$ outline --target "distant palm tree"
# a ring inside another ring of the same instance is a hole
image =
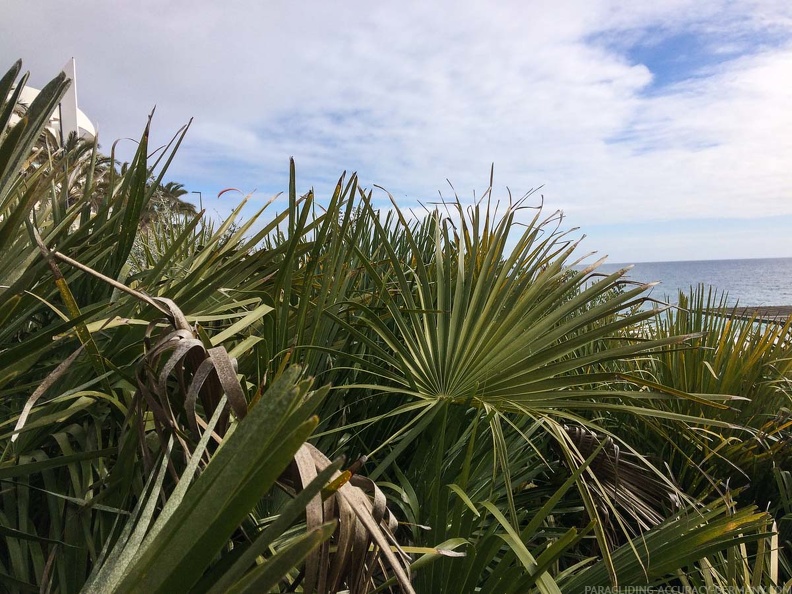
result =
[[[169,182],[158,187],[158,192],[165,198],[178,200],[182,196],[188,193],[182,184],[174,182]],[[193,213],[195,211],[194,206],[191,205]]]
[[[195,205],[180,198],[188,193],[183,184],[174,182],[168,182],[157,187],[148,203],[141,214],[140,224],[141,228],[145,229],[149,227],[152,221],[167,213],[178,215],[194,215],[198,213]]]

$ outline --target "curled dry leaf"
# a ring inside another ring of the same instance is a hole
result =
[[[247,414],[247,402],[236,372],[236,363],[222,346],[207,349],[176,304],[170,299],[157,298],[157,302],[169,312],[168,319],[151,321],[146,332],[146,352],[137,370],[137,390],[135,399],[140,413],[144,402],[152,414],[154,428],[162,445],[174,434],[186,456],[193,450],[185,436],[191,435],[193,443],[197,442],[208,419],[215,412],[223,394],[227,395],[231,410],[240,419]],[[214,439],[219,443],[229,426],[229,414],[225,410],[215,429]],[[143,415],[138,414],[139,431],[145,431],[142,421]],[[166,329],[154,337],[154,331],[163,329],[163,321]]]
[[[328,489],[313,499],[306,509],[307,528],[310,530],[332,520],[337,520],[338,527],[331,541],[313,552],[306,561],[304,588],[306,592],[330,593],[345,589],[352,593],[365,593],[374,590],[377,585],[393,577],[403,592],[413,593],[409,574],[410,558],[397,542],[394,534],[398,524],[386,504],[386,497],[373,481],[360,475],[352,475],[348,481],[337,481],[343,473],[336,472],[329,484],[338,485],[336,489]],[[292,465],[282,477],[282,482],[297,490],[308,484],[321,471],[329,466],[332,462],[313,445],[306,443],[299,450]]]
[[[385,496],[373,481],[363,476],[336,472],[325,490],[310,501],[305,510],[307,530],[311,531],[333,520],[339,521],[332,539],[314,550],[306,559],[303,574],[304,591],[323,594],[346,589],[353,593],[370,592],[379,584],[393,577],[402,592],[412,593],[409,570],[411,560],[397,542],[394,534],[398,524],[388,508]],[[184,436],[190,432],[196,442],[206,426],[203,419],[213,415],[224,393],[235,416],[241,419],[247,412],[248,406],[243,389],[236,374],[236,363],[222,346],[207,349],[190,326],[176,304],[169,300],[158,299],[171,312],[166,323],[171,327],[154,338],[154,329],[161,329],[163,320],[152,321],[146,334],[147,352],[137,371],[138,403],[147,405],[152,414],[155,429],[162,443],[174,436],[179,441],[186,455],[193,449]],[[332,463],[317,447],[306,443],[298,451],[292,464],[279,482],[298,492]],[[213,437],[219,444],[228,428],[229,416],[226,410],[217,424]]]

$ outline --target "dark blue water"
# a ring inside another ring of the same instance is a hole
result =
[[[644,282],[659,281],[661,284],[653,288],[651,296],[662,300],[668,294],[672,303],[676,303],[676,296],[679,290],[688,292],[691,287],[702,283],[716,287],[720,291],[728,293],[729,304],[738,303],[742,306],[769,306],[792,305],[792,258],[770,258],[764,259],[717,260],[668,262],[636,263],[627,276],[634,280]],[[605,263],[599,268],[598,272],[614,272],[626,265]]]

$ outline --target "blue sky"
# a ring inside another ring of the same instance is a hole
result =
[[[288,157],[295,156],[300,190],[315,186],[318,196],[328,195],[342,171],[357,171],[364,186],[383,185],[406,209],[451,192],[447,178],[463,200],[485,191],[492,162],[495,166],[495,196],[520,195],[540,186],[547,210],[563,209],[568,225],[587,235],[581,250],[608,254],[613,262],[792,256],[792,3],[785,0],[554,1],[346,3],[181,0],[114,3],[98,0],[33,1],[4,4],[0,33],[0,53],[8,64],[21,57],[35,84],[42,85],[73,55],[77,60],[80,107],[96,122],[105,148],[118,138],[139,136],[150,108],[157,104],[154,140],[162,143],[192,116],[195,122],[168,176],[202,195],[205,207],[221,216],[229,211],[237,197],[214,198],[226,186],[255,192],[251,208],[287,188]]]

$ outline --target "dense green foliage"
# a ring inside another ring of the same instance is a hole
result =
[[[355,176],[342,176],[332,196],[297,195],[294,165],[283,211],[267,205],[246,221],[240,220],[241,204],[227,220],[216,224],[187,209],[162,207],[184,189],[161,183],[185,131],[152,163],[147,157],[148,126],[132,161],[122,166],[77,142],[50,159],[30,158],[43,127],[69,81],[50,82],[16,125],[8,125],[21,84],[19,63],[0,82],[0,585],[9,592],[543,592],[581,592],[594,585],[780,586],[792,579],[788,556],[791,524],[789,326],[762,325],[713,313],[716,305],[697,291],[681,309],[648,309],[643,297],[646,287],[625,283],[625,271],[598,276],[597,265],[576,267],[576,243],[560,230],[561,218],[517,200],[499,211],[489,192],[469,207],[457,199],[419,219],[392,207],[378,210]]]

